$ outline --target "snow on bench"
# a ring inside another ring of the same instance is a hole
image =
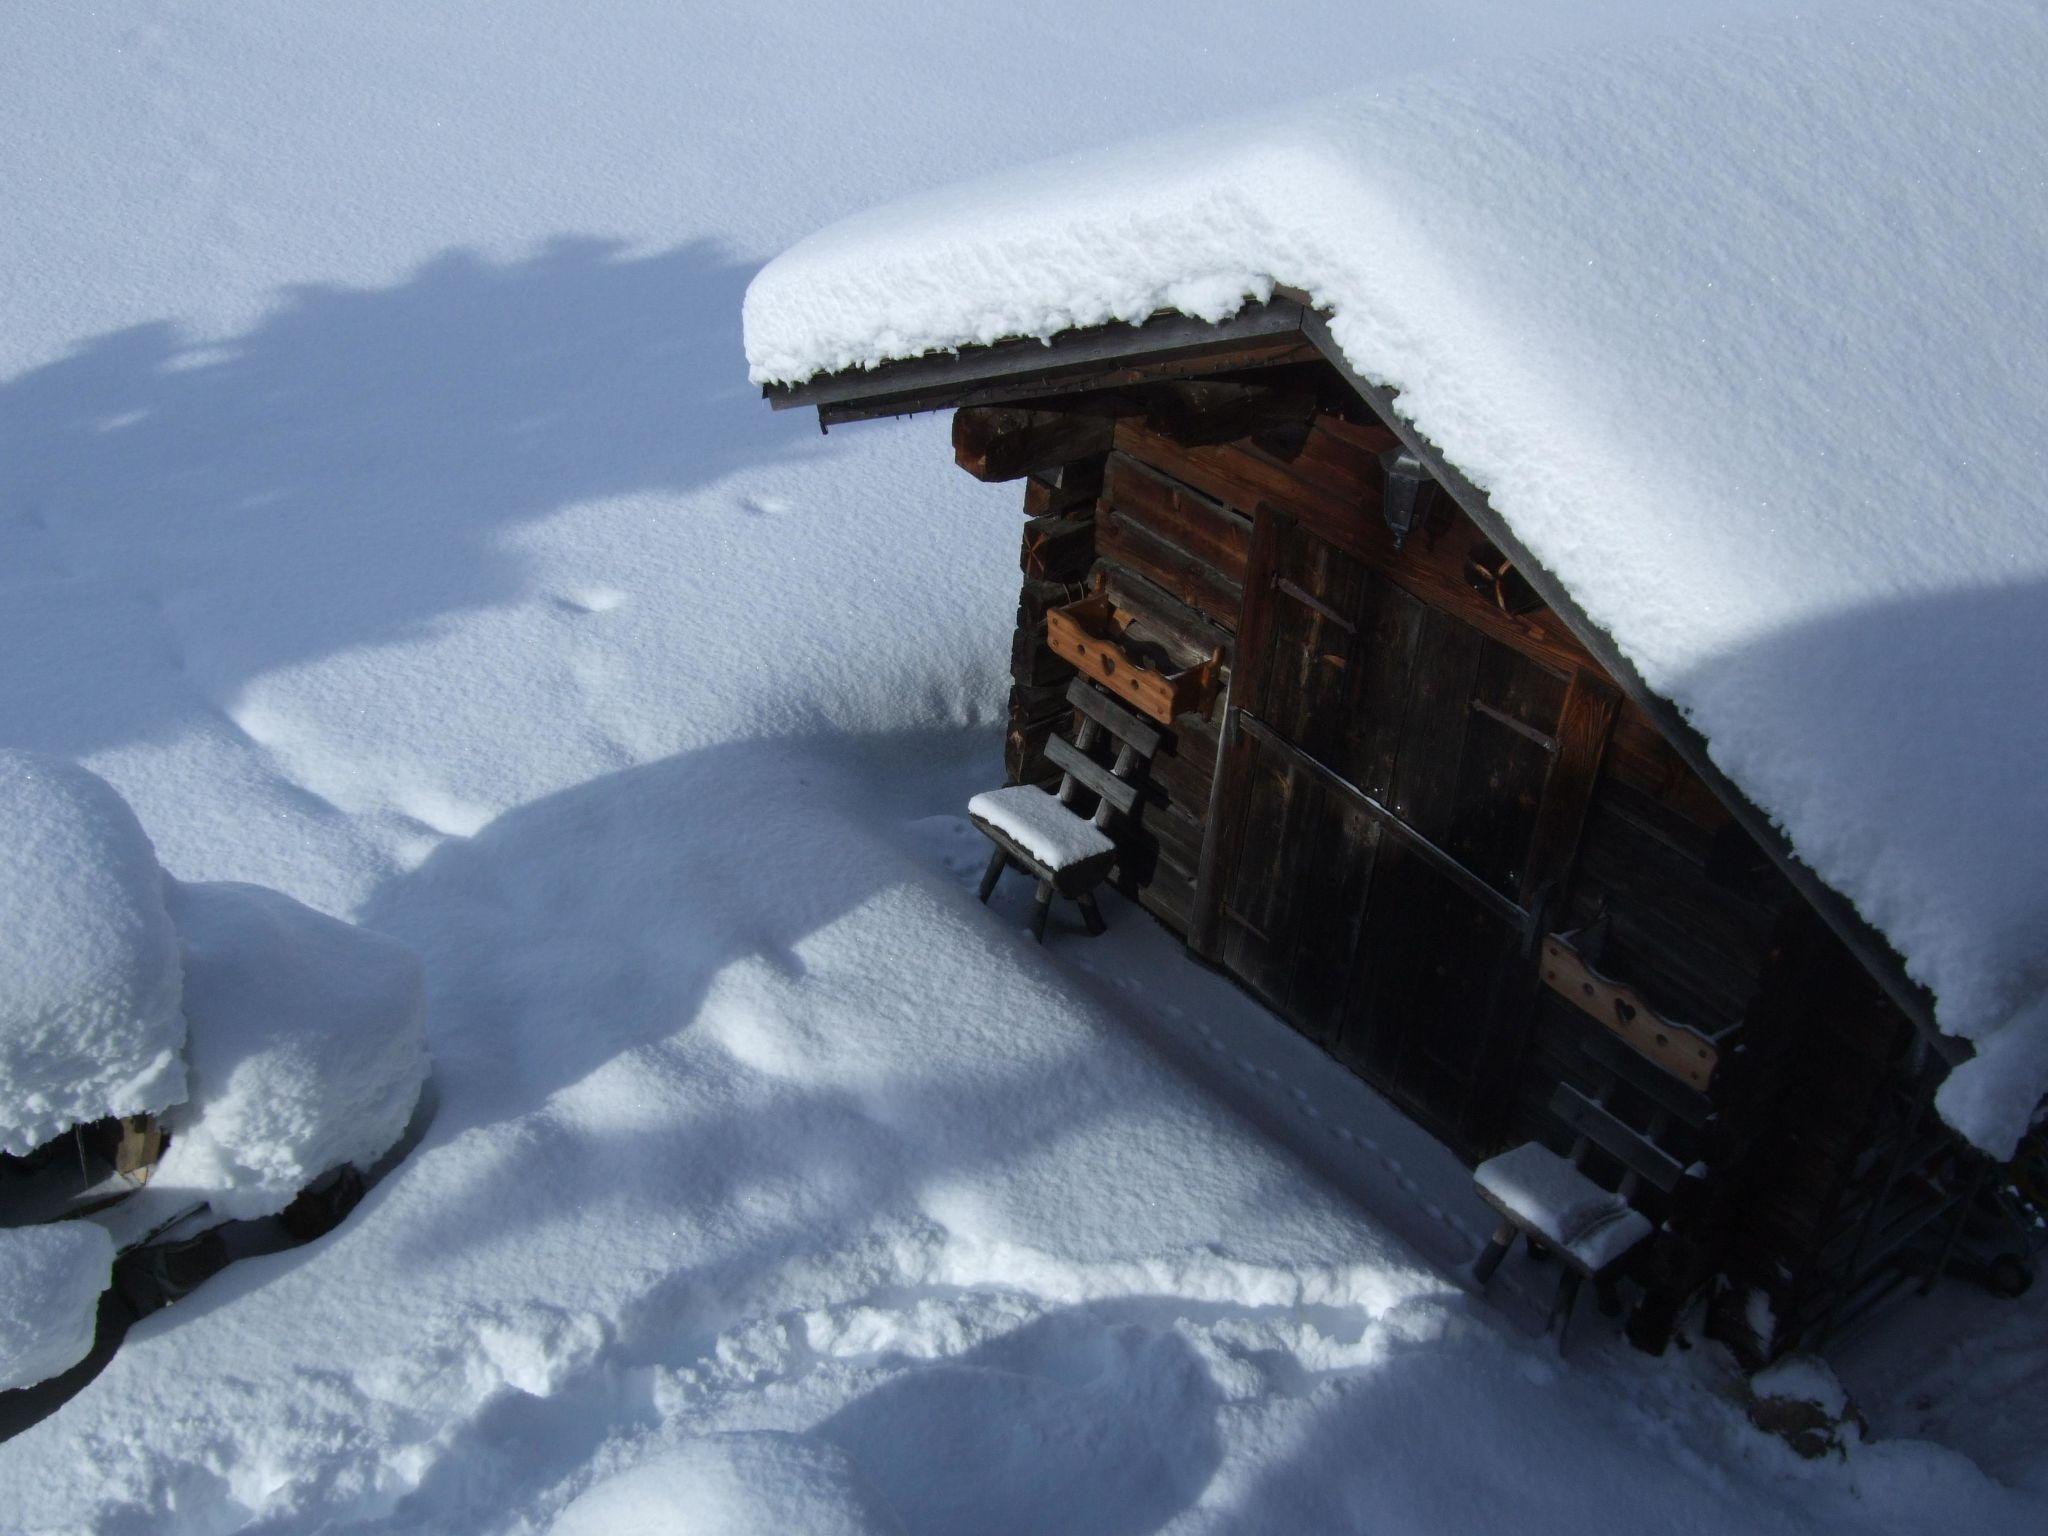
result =
[[[1628,1205],[1621,1195],[1605,1189],[1566,1159],[1540,1143],[1532,1141],[1486,1161],[1475,1170],[1475,1181],[1482,1193],[1553,1247],[1565,1252],[1588,1272],[1596,1274],[1623,1256],[1652,1229],[1648,1218]]]
[[[977,794],[968,804],[968,813],[1002,832],[1049,870],[1058,872],[1113,853],[1115,844],[1108,834],[1060,803],[1055,796],[1035,786],[1023,785]]]

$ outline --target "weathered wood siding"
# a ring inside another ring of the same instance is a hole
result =
[[[1204,857],[1219,867],[1215,955],[1246,986],[1470,1157],[1560,1132],[1544,1107],[1560,1080],[1590,1089],[1581,1039],[1604,1026],[1537,981],[1514,911],[1597,941],[1599,969],[1636,989],[1661,1016],[1725,1043],[1713,1091],[1720,1112],[1704,1134],[1669,1133],[1674,1153],[1712,1168],[1688,1220],[1713,1242],[1718,1267],[1765,1286],[1788,1318],[1824,1307],[1847,1231],[1863,1218],[1872,1178],[1862,1148],[1894,1123],[1911,1033],[1762,853],[1552,613],[1509,613],[1467,581],[1465,563],[1484,537],[1442,497],[1427,527],[1399,548],[1380,517],[1381,456],[1396,440],[1321,364],[1246,375],[1171,412],[1127,407],[1100,433],[1033,416],[1033,443],[1086,444],[1089,455],[1028,479],[1007,762],[1013,780],[1050,781],[1044,741],[1070,724],[1060,695],[1072,671],[1044,647],[1044,613],[1097,583],[1201,652],[1223,648],[1226,681],[1286,749],[1223,748],[1224,699],[1175,721],[1152,767],[1114,882],[1181,936],[1198,930]],[[1649,1119],[1622,1087],[1620,1113]]]

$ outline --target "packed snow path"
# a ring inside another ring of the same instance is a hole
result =
[[[827,1529],[1149,1530],[2040,1529],[2040,1308],[1981,1310],[1866,1377],[1885,1442],[1811,1468],[1745,1428],[1709,1360],[1641,1361],[1584,1327],[1566,1367],[1522,1331],[1511,1264],[1501,1312],[1466,1299],[1455,1278],[1485,1219],[1442,1152],[1119,904],[1106,939],[1028,943],[1022,883],[982,910],[970,887],[986,848],[960,813],[993,772],[1018,534],[1014,498],[947,469],[943,421],[833,434],[766,412],[743,381],[737,302],[755,264],[805,230],[898,191],[1203,115],[1600,27],[1602,11],[1269,5],[1251,32],[1235,8],[1127,7],[1130,64],[1112,93],[1072,63],[1103,31],[1094,7],[594,7],[576,28],[538,4],[193,7],[132,1],[0,11],[0,593],[0,741],[80,758],[127,795],[177,878],[258,881],[405,939],[426,959],[438,1110],[420,1146],[333,1237],[234,1268],[132,1334],[108,1371],[51,1419],[0,1448],[0,1531],[625,1530],[623,1509],[681,1526],[676,1487]]]

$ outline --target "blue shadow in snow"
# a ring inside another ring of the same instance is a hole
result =
[[[415,634],[448,614],[520,596],[523,563],[504,535],[563,506],[606,495],[699,488],[743,466],[822,447],[807,421],[772,417],[746,380],[740,333],[740,302],[751,271],[705,241],[642,255],[613,240],[563,236],[528,258],[499,263],[460,249],[437,256],[394,287],[295,286],[248,332],[217,345],[196,344],[169,320],[118,330],[0,385],[0,572],[11,588],[0,632],[12,658],[0,683],[0,740],[72,755],[171,733],[198,704],[189,691],[150,682],[147,664],[181,663],[179,632],[203,634],[208,653],[192,660],[216,700],[268,670]]]

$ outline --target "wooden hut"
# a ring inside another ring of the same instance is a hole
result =
[[[1709,1296],[1720,1333],[1758,1354],[1823,1342],[1878,1301],[1998,1243],[1983,1197],[2041,1098],[2040,882],[1998,860],[1999,832],[2043,825],[2030,783],[2040,716],[2012,654],[2030,647],[2035,607],[1910,609],[1916,589],[2003,586],[2048,564],[2030,451],[2019,438],[1977,438],[1966,519],[1926,515],[1949,461],[1927,413],[1938,388],[1990,419],[2034,420],[2024,386],[1980,360],[2048,327],[2048,310],[2011,287],[2003,201],[1944,198],[1942,250],[1847,238],[1897,221],[1898,185],[1872,144],[1900,132],[1919,68],[1863,80],[1863,55],[1819,40],[1800,67],[1843,100],[1883,101],[1853,146],[1813,93],[1788,103],[1718,53],[1584,62],[1599,99],[1421,84],[883,211],[789,252],[749,293],[749,358],[776,408],[812,407],[823,425],[951,409],[957,464],[979,480],[1021,482],[1024,518],[1004,769],[1012,783],[1052,783],[1073,758],[1075,677],[1151,717],[1161,731],[1132,814],[1119,820],[1113,885],[1469,1162],[1542,1143],[1631,1200],[1655,1228],[1626,1266],[1635,1338],[1659,1346],[1681,1305]],[[1793,626],[1782,671],[1861,652],[1796,628],[1831,557],[1838,605],[1868,598],[1879,646],[1867,681],[1842,673],[1852,727],[1712,696],[1713,741],[1675,704],[1668,644],[1649,687],[1639,667],[1681,612],[1773,587],[1759,619]],[[1933,691],[1965,676],[1958,743],[1883,728],[1901,687]],[[1603,585],[1588,539],[1630,541],[1627,580]],[[1829,218],[1755,189],[1827,183]],[[1913,804],[1922,774],[1950,777],[1971,803]],[[1923,295],[1968,290],[1986,302],[1929,319]],[[1641,590],[1688,550],[1672,603]],[[1884,423],[1890,468],[1866,469],[1867,430]],[[1687,134],[1639,133],[1686,101]],[[1798,772],[1757,764],[1775,739]],[[1058,321],[1146,312],[1142,324]]]
[[[1674,1119],[1657,1140],[1677,1163],[1706,1170],[1652,1204],[1669,1229],[1644,1272],[1637,1337],[1658,1344],[1676,1307],[1719,1278],[1734,1330],[1754,1329],[1754,1294],[1777,1322],[1759,1350],[1819,1340],[1938,1260],[1984,1167],[1928,1108],[1954,1041],[1938,1033],[1890,947],[1808,869],[1543,569],[1526,558],[1487,500],[1411,428],[1388,393],[1353,375],[1302,298],[1278,297],[1217,326],[1173,316],[836,375],[767,393],[777,407],[813,406],[824,424],[952,407],[956,462],[979,480],[1022,482],[1023,520],[1005,767],[1010,783],[1055,782],[1045,744],[1077,723],[1066,693],[1077,672],[1126,701],[1168,690],[1176,705],[1120,847],[1112,884],[1470,1162],[1532,1138],[1566,1148],[1575,1135],[1548,1107],[1560,1082],[1606,1092],[1627,1118],[1649,1124],[1660,1102],[1639,1074],[1597,1083],[1603,1036],[1712,1106],[1700,1125]]]

